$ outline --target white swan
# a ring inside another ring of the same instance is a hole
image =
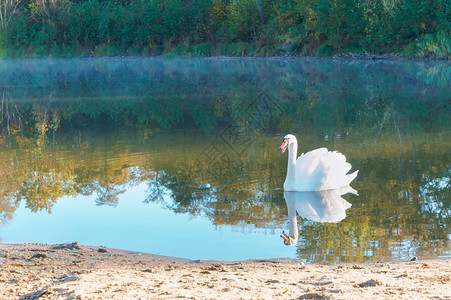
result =
[[[336,189],[350,184],[353,179],[358,175],[358,170],[349,175],[347,173],[351,168],[351,164],[347,163],[344,155],[335,151],[331,152],[324,148],[316,149],[302,154],[296,160],[298,144],[295,135],[288,134],[284,138],[282,143],[279,148],[283,153],[288,147],[288,165],[286,178],[284,184],[284,191],[319,191]]]
[[[284,191],[284,197],[287,205],[289,226],[289,236],[283,231],[281,236],[285,245],[290,246],[294,246],[298,240],[298,229],[296,211],[302,218],[321,223],[336,223],[342,220],[346,217],[346,210],[350,208],[352,205],[341,196],[348,193],[351,193],[357,195],[357,191],[348,186],[346,186],[339,189],[323,191],[301,192],[296,192]]]

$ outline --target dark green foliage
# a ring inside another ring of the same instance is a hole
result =
[[[428,56],[449,58],[450,7],[448,0],[415,0],[409,1],[391,0],[260,0],[261,11],[259,11],[256,0],[136,0],[132,1],[94,0],[73,1],[69,0],[27,0],[12,16],[12,21],[0,31],[0,45],[3,55],[10,56],[38,55],[73,56],[162,55],[238,55],[255,56],[304,54],[322,56],[328,56],[339,53],[357,52],[384,53],[399,52],[406,56]]]

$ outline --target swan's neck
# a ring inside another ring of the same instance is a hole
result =
[[[298,237],[298,229],[296,211],[296,201],[294,198],[288,199],[290,197],[285,197],[286,202],[288,210],[289,231],[289,236],[291,239],[289,246],[293,246],[297,243]]]
[[[294,181],[295,179],[295,170],[297,154],[298,146],[297,140],[288,146],[288,161],[287,174],[286,181]]]

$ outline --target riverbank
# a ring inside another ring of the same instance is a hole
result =
[[[259,59],[268,60],[276,59],[281,60],[314,59],[332,59],[355,60],[380,61],[392,60],[437,61],[450,61],[451,55],[442,56],[424,55],[405,55],[402,53],[387,53],[379,54],[362,52],[364,53],[349,52],[339,53],[326,56],[322,55],[318,55],[294,53],[289,54],[277,53],[267,53],[258,55],[254,54],[247,54],[225,53],[221,52],[205,55],[201,55],[189,52],[180,54],[168,53],[161,53],[144,55],[140,53],[116,53],[107,55],[101,54],[89,53],[89,51],[82,51],[74,53],[40,54],[41,55],[26,53],[18,54],[14,54],[0,50],[0,59],[65,59],[113,59],[117,58],[124,59],[142,58],[153,59],[187,59],[226,60],[232,59],[241,60],[252,60]]]
[[[378,299],[390,298],[403,299],[451,299],[451,258],[443,259],[385,263],[328,265],[307,265],[295,260],[272,259],[235,262],[197,261],[99,247],[81,246],[77,242],[57,245],[31,244],[0,244],[0,299],[136,299],[161,298],[166,299],[179,298],[202,299],[206,298],[221,299],[275,299]]]

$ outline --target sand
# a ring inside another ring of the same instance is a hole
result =
[[[405,262],[327,265],[309,265],[296,260],[281,259],[256,260],[233,262],[203,261],[195,261],[99,247],[81,246],[76,242],[58,245],[28,244],[0,244],[0,299],[171,299],[178,298],[201,299],[451,299],[451,258]]]

